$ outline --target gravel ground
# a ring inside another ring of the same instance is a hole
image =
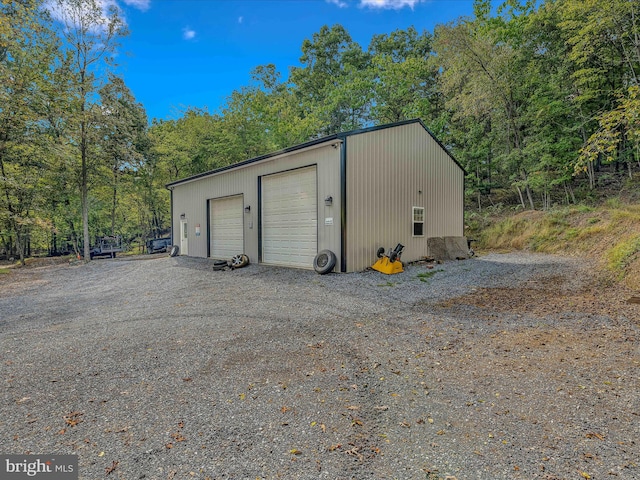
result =
[[[214,272],[210,260],[161,256],[97,260],[88,264],[24,268],[0,277],[0,454],[78,454],[81,479],[446,479],[640,479],[640,352],[638,348],[640,307],[623,301],[629,292],[595,283],[592,273],[577,259],[516,253],[495,254],[432,266],[411,265],[402,274],[386,276],[374,271],[321,276],[309,271],[251,265],[241,270]]]

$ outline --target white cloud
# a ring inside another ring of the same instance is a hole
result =
[[[241,24],[242,24],[244,19],[243,16],[239,16],[241,17],[238,17],[238,23]]]
[[[183,37],[185,40],[189,40],[193,39],[196,35],[196,32],[188,27],[185,27],[183,30]]]
[[[63,1],[55,0],[47,0],[43,5],[50,13],[53,19],[58,21],[69,27],[75,26],[86,21],[87,10],[81,10],[82,4],[74,6]],[[107,28],[109,21],[109,11],[116,8],[119,18],[127,24],[118,5],[115,0],[97,0],[96,2],[101,14],[95,23],[94,30],[99,31]]]
[[[125,26],[127,24],[126,19],[119,2],[132,6],[142,11],[146,11],[149,8],[151,0],[96,0],[96,3],[101,13],[101,17],[97,23],[101,25],[97,30],[106,29],[109,22],[108,19],[110,11],[115,10]],[[53,19],[68,25],[73,25],[77,23],[82,13],[63,0],[45,0],[43,5],[50,13]]]
[[[150,6],[151,0],[121,0],[127,5],[129,5],[134,7],[142,11],[144,11],[148,10]]]
[[[397,10],[406,7],[413,9],[415,5],[423,1],[424,0],[360,0],[360,6],[363,7],[383,9],[395,9]]]
[[[328,4],[329,3],[334,4],[340,8],[345,8],[349,5],[344,1],[340,0],[326,0]]]

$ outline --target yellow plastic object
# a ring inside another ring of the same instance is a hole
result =
[[[387,256],[384,256],[376,261],[372,266],[373,269],[382,273],[390,275],[400,273],[404,271],[403,269],[402,262],[398,260],[391,262]]]

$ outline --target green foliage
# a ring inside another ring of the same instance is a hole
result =
[[[621,207],[622,205],[620,198],[616,197],[613,197],[606,200],[605,205],[609,208],[613,209],[617,209]]]
[[[600,158],[609,163],[616,161],[619,156],[623,155],[624,151],[620,149],[621,144],[626,140],[630,148],[631,156],[640,163],[640,87],[632,86],[627,89],[627,94],[619,99],[615,108],[597,117],[599,128],[589,138],[587,142],[580,151],[580,155],[574,165],[576,172],[586,171],[589,165],[594,163]]]
[[[312,115],[319,119],[321,127],[316,133],[322,135],[362,127],[367,121],[371,98],[369,94],[371,88],[367,67],[370,58],[351,37],[343,26],[337,24],[330,27],[325,25],[309,39],[305,39],[302,44],[301,67],[292,67],[289,79],[295,87],[296,97],[302,106],[305,116]]]
[[[45,199],[42,194],[48,183],[53,151],[47,139],[46,124],[41,121],[48,104],[47,94],[52,88],[51,84],[58,43],[50,30],[48,20],[35,1],[13,2],[3,0],[0,4],[0,85],[0,230],[2,243],[17,255],[24,264],[30,231],[48,223]]]

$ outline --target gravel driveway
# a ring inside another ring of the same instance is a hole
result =
[[[86,265],[25,268],[0,277],[0,453],[77,454],[81,479],[459,479],[640,479],[640,353],[638,349],[640,306],[625,304],[621,290],[601,290],[579,260],[519,253],[496,254],[433,266],[411,265],[400,275],[386,276],[374,271],[321,276],[309,271],[252,265],[236,271],[213,271],[210,260],[156,256],[96,260]]]

